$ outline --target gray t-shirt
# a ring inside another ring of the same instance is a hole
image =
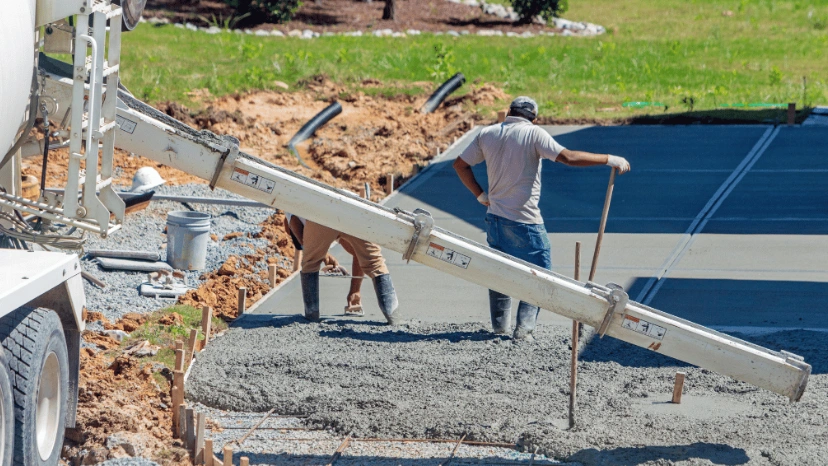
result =
[[[507,117],[503,123],[492,125],[484,128],[459,157],[470,165],[476,165],[486,160],[489,189],[488,194],[490,205],[487,212],[520,223],[533,224],[542,224],[543,220],[538,206],[541,183],[540,177],[541,169],[540,159],[544,158],[554,161],[565,148],[559,144],[544,130],[525,119],[518,117]]]

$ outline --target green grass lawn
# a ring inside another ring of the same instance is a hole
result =
[[[322,72],[338,82],[358,88],[362,79],[375,78],[385,82],[441,81],[459,70],[470,80],[497,84],[513,95],[527,94],[538,99],[544,117],[613,119],[645,114],[664,114],[665,107],[624,107],[624,102],[658,102],[667,107],[667,112],[708,111],[741,104],[797,102],[798,107],[828,102],[828,59],[828,0],[571,0],[566,18],[603,24],[611,32],[595,38],[549,37],[532,38],[423,36],[406,38],[326,37],[310,40],[248,36],[229,33],[210,35],[167,26],[159,27],[144,24],[124,37],[122,76],[125,84],[139,97],[150,102],[174,100],[193,105],[186,93],[205,87],[215,96],[255,89],[273,89],[276,79],[295,87],[302,79]],[[386,93],[399,92],[390,83]],[[417,88],[412,92],[429,92],[431,88]]]

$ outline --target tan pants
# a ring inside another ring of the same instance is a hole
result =
[[[303,239],[303,250],[302,273],[311,273],[319,271],[331,245],[338,238],[344,239],[352,246],[357,260],[364,273],[372,278],[389,273],[381,252],[381,248],[377,245],[343,233],[308,220],[304,228]]]

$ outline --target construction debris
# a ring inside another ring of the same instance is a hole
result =
[[[168,263],[157,261],[147,261],[124,259],[105,257],[98,257],[96,260],[101,267],[108,270],[137,271],[146,272],[167,271],[172,272],[173,268]]]

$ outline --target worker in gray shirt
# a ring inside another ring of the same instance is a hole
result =
[[[541,159],[546,159],[577,167],[608,165],[617,169],[620,175],[631,169],[624,157],[569,150],[560,145],[544,130],[533,124],[538,112],[538,105],[530,97],[518,97],[511,103],[508,115],[504,122],[484,128],[455,161],[453,166],[462,182],[481,203],[488,207],[486,218],[487,240],[490,247],[546,269],[551,269],[551,254],[549,241],[538,204],[541,190]],[[489,289],[491,319],[494,333],[509,334],[511,321],[511,297]],[[539,307],[520,301],[513,338],[531,340],[539,311]],[[486,161],[489,191],[485,192],[476,180],[471,167]]]

